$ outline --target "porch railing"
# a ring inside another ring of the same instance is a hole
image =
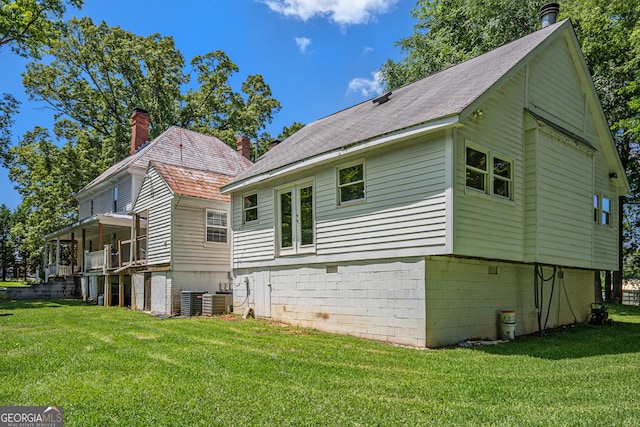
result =
[[[106,266],[106,262],[105,249],[91,252],[85,250],[85,271],[105,270]]]
[[[134,250],[134,255],[135,256],[131,257],[132,245],[132,240],[120,241],[119,244],[119,261],[121,266],[128,265],[142,265],[146,264],[146,236],[139,236],[136,240],[136,244]]]
[[[52,276],[56,276],[60,277],[73,275],[72,274],[72,270],[71,266],[54,264],[50,264],[48,265],[49,275]]]

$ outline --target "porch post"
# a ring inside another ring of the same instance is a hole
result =
[[[73,231],[71,234],[70,250],[71,260],[70,265],[71,263],[71,273],[73,276],[74,272],[74,266],[76,258],[75,247],[75,234]]]
[[[119,276],[119,305],[120,307],[124,307],[125,303],[125,293],[124,278],[124,274],[120,273]]]
[[[132,216],[131,235],[130,254],[129,261],[129,265],[133,264],[133,262],[137,260],[137,240],[136,242],[137,236],[135,222],[135,218],[138,216],[134,214],[134,216]]]
[[[104,295],[105,306],[107,306],[107,307],[111,305],[111,282],[110,277],[108,274],[103,277],[105,278]]]
[[[43,283],[48,283],[48,265],[49,247],[48,242],[49,241],[45,240],[43,252],[43,265],[44,279]],[[40,279],[38,276],[37,279],[38,283],[40,283]]]
[[[86,250],[86,229],[82,228],[82,241],[80,254],[81,254],[80,266],[79,270],[83,272],[87,271],[86,270],[85,262],[86,258],[85,254]]]
[[[61,252],[60,243],[60,237],[57,237],[56,242],[56,257],[55,261],[57,270],[57,274],[59,277],[60,269],[60,250]]]

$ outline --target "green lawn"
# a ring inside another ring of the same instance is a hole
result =
[[[85,305],[75,301],[0,302],[0,405],[63,405],[66,426],[249,426],[268,425],[359,426],[453,425],[458,426],[628,426],[640,424],[640,310],[636,307],[609,308],[616,322],[613,326],[600,327],[584,325],[551,333],[544,337],[520,337],[514,342],[497,346],[432,350],[419,350],[270,324],[264,321],[235,317],[163,319],[128,310]]]
[[[5,287],[19,287],[26,286],[28,283],[25,281],[21,280],[5,281],[1,281],[0,279],[0,288]]]

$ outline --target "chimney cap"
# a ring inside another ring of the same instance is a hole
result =
[[[542,6],[539,11],[539,15],[542,25],[542,29],[550,25],[555,24],[560,10],[559,3],[555,2],[551,2],[553,3],[548,3]]]
[[[132,115],[137,113],[141,113],[149,115],[149,112],[147,110],[140,108],[134,108]]]

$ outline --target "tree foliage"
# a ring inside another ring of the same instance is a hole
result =
[[[57,38],[64,23],[62,19],[68,5],[79,9],[85,0],[18,0],[14,1],[2,0],[0,4],[0,47],[7,45],[16,53],[23,56],[39,56],[41,48]]]
[[[523,0],[419,0],[412,12],[412,16],[418,21],[414,26],[412,35],[397,42],[405,57],[398,62],[388,60],[382,67],[381,72],[389,90],[396,88],[486,52],[525,35],[539,28],[538,10],[543,1]]]
[[[10,94],[5,93],[0,100],[0,154],[3,154],[2,163],[5,164],[7,159],[5,158],[11,143],[11,139],[12,135],[11,128],[14,122],[13,117],[18,111],[19,102]]]
[[[13,223],[13,213],[4,203],[0,207],[0,268],[2,281],[6,281],[7,277],[8,268],[14,264],[15,256],[15,251],[11,236],[11,227]]]
[[[37,128],[25,135],[18,145],[1,147],[12,179],[23,198],[21,206],[26,214],[24,223],[16,226],[33,261],[40,256],[41,248],[37,236],[51,232],[75,219],[77,206],[71,195],[109,167],[129,155],[131,132],[131,113],[136,108],[143,108],[151,114],[149,136],[152,140],[173,124],[218,137],[233,147],[239,134],[256,140],[265,137],[265,127],[281,107],[279,102],[273,97],[269,86],[260,75],[249,75],[237,91],[232,87],[231,80],[239,69],[223,51],[216,51],[192,58],[190,72],[185,72],[185,60],[172,38],[154,34],[144,37],[101,23],[97,25],[89,18],[68,20],[59,37],[45,50],[46,56],[29,63],[22,79],[25,89],[31,100],[44,101],[54,112],[54,135],[63,145],[54,142],[48,130]]]

